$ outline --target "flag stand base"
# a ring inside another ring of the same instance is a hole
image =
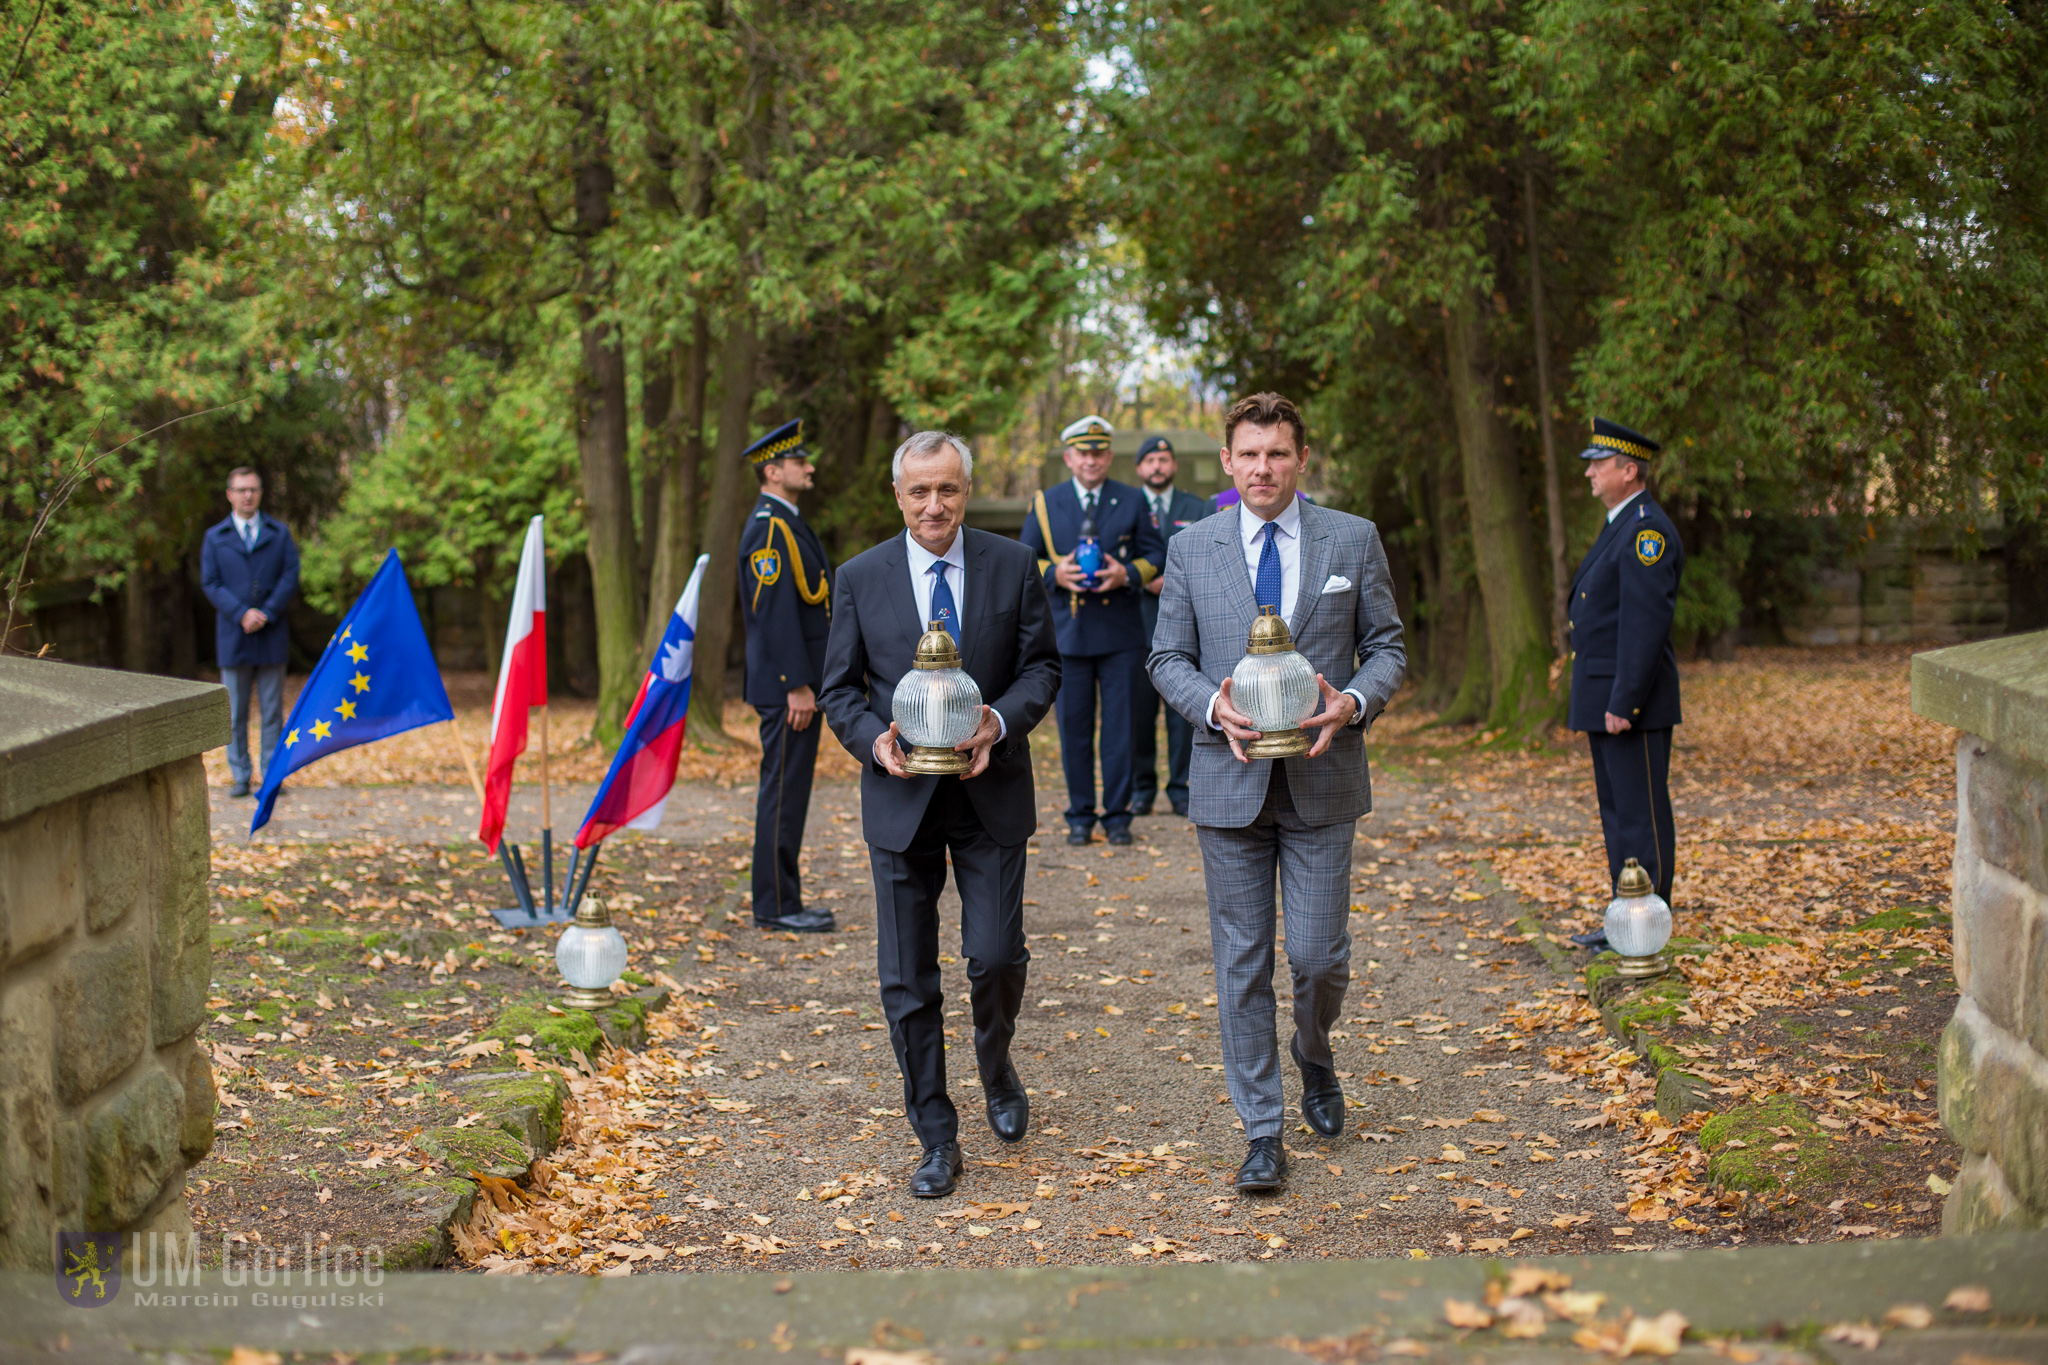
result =
[[[566,924],[574,918],[573,912],[565,906],[557,904],[552,913],[542,911],[537,907],[531,912],[520,906],[494,908],[490,912],[501,925],[508,929],[529,928],[552,924]]]
[[[560,897],[537,901],[531,891],[520,850],[509,842],[501,845],[501,857],[519,904],[505,908],[492,908],[491,914],[504,928],[513,929],[566,924],[573,919],[595,865],[598,845],[593,845],[585,858],[583,849],[573,849]]]

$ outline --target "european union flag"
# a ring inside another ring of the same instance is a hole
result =
[[[264,776],[250,833],[267,824],[283,777],[332,753],[428,724],[453,720],[453,713],[395,549],[390,551],[366,589],[350,608],[297,698],[275,760]]]

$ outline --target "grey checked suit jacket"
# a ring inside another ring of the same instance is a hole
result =
[[[1363,731],[1384,708],[1405,675],[1405,649],[1383,546],[1372,521],[1305,503],[1302,508],[1299,590],[1290,625],[1297,648],[1334,688],[1355,688],[1365,699],[1365,722],[1340,732],[1327,754],[1287,760],[1288,784],[1297,813],[1311,826],[1355,820],[1372,809]],[[1162,697],[1192,723],[1195,739],[1190,775],[1190,819],[1197,825],[1234,829],[1250,824],[1263,808],[1273,760],[1237,761],[1225,736],[1206,722],[1210,699],[1243,657],[1257,607],[1240,535],[1240,512],[1234,507],[1197,523],[1171,539],[1148,673]],[[1326,595],[1322,590],[1332,576],[1344,576],[1353,586]]]

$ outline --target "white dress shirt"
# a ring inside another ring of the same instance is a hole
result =
[[[791,514],[801,517],[800,511],[796,505],[781,496],[768,491],[764,488],[762,493],[787,508]]]
[[[1639,489],[1608,510],[1606,516],[1607,522],[1611,524],[1631,502],[1641,495],[1643,490]]]
[[[1096,499],[1096,513],[1100,513],[1103,507],[1102,500],[1104,485],[1099,485],[1092,490],[1083,485],[1079,479],[1076,477],[1070,480],[1075,490],[1081,506],[1085,511],[1088,506],[1088,500],[1092,497]]]
[[[260,530],[260,513],[247,518],[231,510],[231,519],[234,523],[237,534],[247,548],[253,549],[253,543]]]
[[[1265,528],[1269,524],[1277,527],[1272,540],[1278,555],[1281,573],[1280,617],[1290,622],[1300,594],[1301,556],[1301,501],[1295,497],[1270,524],[1242,502],[1238,506],[1239,530],[1245,553],[1248,574],[1256,592],[1259,564],[1266,542]],[[1352,723],[1356,724],[1365,715],[1365,698],[1355,689],[1345,688],[1344,693],[1353,697],[1356,707]],[[1220,689],[1212,696],[1207,715],[1210,728],[1221,730],[1215,719],[1215,705],[1221,694]]]
[[[932,572],[932,565],[943,560],[949,567],[946,572],[963,638],[966,630],[966,610],[964,534],[957,532],[945,555],[933,555],[906,530],[904,534],[912,590],[921,632],[933,620],[931,604],[938,576]],[[999,726],[999,738],[1006,736],[1006,722],[996,713]]]
[[[1141,492],[1148,502],[1150,510],[1155,517],[1159,528],[1163,533],[1171,529],[1169,519],[1171,505],[1175,490],[1174,485],[1168,485],[1164,490],[1156,493],[1148,487],[1141,488]]]

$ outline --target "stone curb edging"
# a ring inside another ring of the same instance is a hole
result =
[[[1429,1358],[1562,1360],[1562,1355],[1519,1356],[1495,1333],[1454,1333],[1443,1316],[1446,1297],[1474,1300],[1507,1268],[1500,1261],[1465,1257],[1418,1262],[1403,1259],[1152,1266],[1097,1265],[992,1271],[894,1271],[497,1277],[390,1273],[374,1287],[274,1286],[223,1291],[217,1270],[179,1288],[196,1303],[143,1302],[140,1286],[124,1286],[114,1301],[87,1313],[62,1302],[49,1275],[0,1274],[0,1343],[65,1343],[68,1361],[107,1360],[106,1350],[223,1352],[235,1346],[312,1355],[390,1353],[421,1360],[446,1351],[515,1353],[632,1352],[631,1360],[811,1362],[883,1340],[900,1352],[915,1346],[948,1363],[1016,1359],[1012,1352],[1085,1352],[1102,1361],[1275,1359],[1270,1353],[1225,1355],[1231,1348],[1284,1345],[1367,1332],[1375,1342],[1404,1337],[1435,1344]],[[1942,1333],[1967,1332],[1986,1359],[2036,1358],[2042,1332],[1994,1332],[2048,1315],[2048,1232],[1969,1237],[1517,1260],[1571,1274],[1576,1289],[1605,1293],[1608,1314],[1681,1312],[1695,1334],[1805,1335],[1826,1323],[1878,1321],[1895,1303],[1924,1303]],[[1954,1287],[1985,1289],[1991,1313],[1957,1313],[1939,1306]],[[1885,1333],[1888,1361],[1954,1359],[1913,1352],[1914,1332]],[[1554,1326],[1528,1348],[1563,1348],[1565,1331]]]
[[[1569,978],[1577,974],[1566,949],[1556,941],[1539,911],[1522,901],[1505,883],[1489,860],[1482,858],[1475,863],[1478,878],[1492,896],[1501,898],[1518,912],[1513,925],[1535,949],[1552,972],[1560,978]]]

